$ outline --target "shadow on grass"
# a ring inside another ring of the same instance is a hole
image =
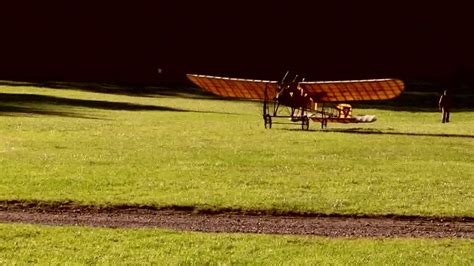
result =
[[[363,134],[368,135],[394,135],[411,136],[434,137],[442,137],[463,138],[474,138],[474,135],[462,134],[456,134],[434,133],[425,133],[407,132],[403,132],[385,131],[377,129],[359,128],[335,129],[316,129],[302,130],[301,125],[295,124],[295,127],[291,128],[279,128],[275,130],[293,131],[312,132],[335,133]]]
[[[58,111],[57,107],[61,106],[109,110],[140,111],[157,111],[180,112],[201,112],[199,111],[188,110],[162,106],[150,105],[143,105],[124,102],[114,102],[93,100],[75,99],[33,94],[20,94],[0,93],[0,115],[8,116],[32,114],[33,115],[48,115],[83,118],[95,118],[91,116],[86,116],[70,111]],[[216,113],[214,112],[202,112],[203,113]]]
[[[474,135],[460,134],[455,134],[433,133],[423,133],[405,132],[401,132],[385,131],[377,129],[357,128],[350,128],[348,129],[329,129],[321,130],[321,132],[332,132],[341,133],[360,134],[364,134],[387,135],[395,135],[412,136],[435,137],[444,137],[465,138],[474,138]]]
[[[95,119],[99,119],[98,117],[90,116],[85,115],[74,112],[55,111],[38,108],[22,107],[16,106],[2,105],[0,102],[0,116],[27,116],[34,115],[57,116],[74,118]]]
[[[0,86],[35,87],[54,89],[75,90],[100,93],[115,94],[128,96],[149,97],[181,97],[201,99],[213,99],[218,100],[223,98],[212,94],[198,88],[182,86],[168,86],[164,87],[160,86],[125,85],[106,83],[74,82],[60,82],[56,81],[34,82],[6,81],[0,81]]]
[[[399,111],[414,112],[439,112],[438,105],[440,94],[433,92],[415,92],[405,92],[395,99],[382,101],[366,101],[353,104],[356,111],[359,108],[364,108]],[[474,111],[474,95],[470,94],[466,94],[464,95],[452,95],[453,106],[452,107],[452,111]]]

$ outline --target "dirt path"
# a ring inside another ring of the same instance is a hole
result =
[[[250,214],[233,211],[213,211],[197,212],[189,208],[179,208],[157,209],[152,207],[122,206],[99,207],[80,205],[70,203],[58,204],[47,204],[38,202],[28,203],[12,201],[0,201],[0,223],[27,223],[53,225],[77,225],[103,227],[156,227],[190,231],[215,232],[231,232],[277,234],[314,235],[333,237],[429,237],[434,238],[445,237],[474,238],[474,217],[454,218],[438,218],[407,216],[384,216],[370,217],[335,215],[302,215],[290,214],[286,215]]]

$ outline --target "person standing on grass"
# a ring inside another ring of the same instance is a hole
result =
[[[447,123],[449,122],[450,110],[451,101],[450,97],[447,92],[445,89],[439,100],[439,109],[442,113],[442,123]]]

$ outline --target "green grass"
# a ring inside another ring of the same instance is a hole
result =
[[[143,204],[159,206],[182,205],[203,208],[224,208],[331,213],[474,216],[474,111],[452,112],[452,124],[439,123],[440,113],[371,109],[355,109],[354,113],[376,114],[379,120],[373,124],[328,125],[329,131],[319,131],[319,124],[311,124],[312,131],[304,132],[292,125],[277,125],[271,130],[264,130],[261,115],[261,105],[254,102],[209,99],[199,95],[157,90],[153,97],[118,94],[105,94],[73,89],[64,90],[16,86],[0,86],[0,199],[59,201],[69,200],[89,204]],[[354,132],[337,132],[337,130],[350,130]]]
[[[474,260],[474,240],[436,239],[334,239],[307,237],[261,235],[195,233],[145,229],[109,229],[74,227],[55,227],[24,225],[0,225],[0,234],[3,238],[0,242],[0,264],[97,264],[141,264],[154,262],[161,264],[209,264],[292,264],[302,264],[389,265],[398,264],[435,265],[470,265]]]

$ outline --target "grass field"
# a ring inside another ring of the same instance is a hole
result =
[[[299,130],[297,125],[277,125],[269,131],[263,128],[260,103],[217,99],[187,90],[151,89],[132,95],[127,91],[106,88],[109,93],[93,92],[94,88],[77,87],[62,89],[4,85],[0,87],[0,200],[72,201],[89,204],[135,204],[161,206],[195,206],[202,209],[228,209],[354,214],[386,214],[448,216],[474,216],[474,111],[467,109],[452,113],[452,123],[441,124],[436,110],[404,109],[398,112],[394,106],[368,109],[355,109],[354,113],[376,114],[379,121],[371,124],[328,125],[328,130],[321,131],[318,124],[312,124],[309,132]],[[160,230],[123,230],[64,227],[57,228],[20,225],[0,225],[0,262],[64,262],[103,263],[148,261],[193,262],[215,261],[234,262],[287,262],[289,257],[301,264],[324,262],[364,264],[370,262],[465,264],[473,263],[473,240],[425,240],[421,239],[359,240],[229,234],[180,233]]]
[[[70,89],[66,90],[15,86],[2,86],[0,90],[0,170],[2,177],[0,184],[0,199],[60,201],[70,200],[75,202],[99,204],[141,204],[161,206],[196,206],[200,208],[226,208],[329,213],[404,214],[470,216],[474,215],[474,112],[453,112],[451,124],[440,124],[438,112],[418,112],[366,109],[353,111],[378,115],[376,123],[346,125],[330,124],[327,131],[321,131],[318,124],[312,124],[309,132],[298,130],[299,126],[277,125],[273,130],[264,130],[260,116],[260,104],[252,102],[230,101],[202,98],[194,94],[183,95],[157,91],[151,97],[96,93]]]
[[[0,243],[0,264],[68,264],[72,262],[79,264],[133,264],[156,263],[170,265],[183,264],[277,264],[306,265],[310,264],[353,265],[386,265],[401,264],[434,265],[469,265],[474,261],[473,240],[434,239],[337,239],[285,236],[230,234],[211,234],[143,229],[98,229],[75,227],[55,227],[20,225],[0,225],[0,235],[4,239]]]

